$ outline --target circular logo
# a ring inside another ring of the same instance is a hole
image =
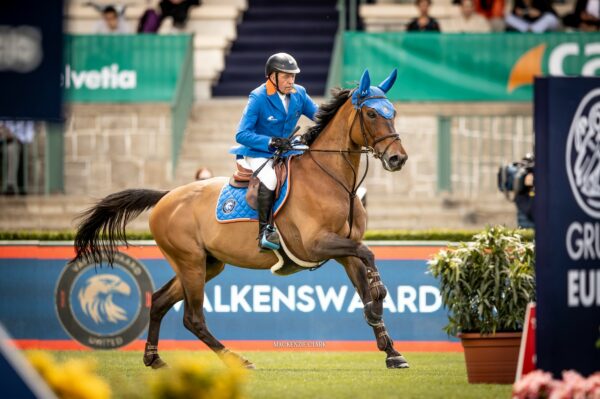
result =
[[[236,202],[234,199],[227,199],[222,206],[222,209],[223,213],[228,214],[232,213],[237,203]]]
[[[569,133],[566,146],[566,167],[571,189],[578,204],[585,213],[594,218],[600,218],[600,89],[594,89],[585,96],[580,103],[574,116]]]
[[[59,278],[55,294],[55,303],[60,322],[69,335],[82,344],[95,349],[109,349],[118,348],[128,344],[140,336],[148,325],[152,294],[154,289],[150,275],[142,263],[124,253],[117,253],[113,267],[111,268],[94,263],[80,261],[65,268]]]

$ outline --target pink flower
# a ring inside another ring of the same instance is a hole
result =
[[[596,372],[586,379],[576,372],[572,370],[563,371],[562,376],[563,380],[553,380],[551,374],[541,370],[537,370],[528,374],[513,385],[513,399],[535,399],[539,398],[558,399],[600,399],[600,372]]]
[[[540,397],[545,397],[551,390],[555,382],[552,378],[552,374],[541,370],[535,370],[524,377],[513,385],[513,398],[520,399],[532,399]]]

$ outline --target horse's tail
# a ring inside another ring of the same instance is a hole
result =
[[[122,243],[127,246],[126,229],[127,223],[136,217],[142,212],[153,207],[169,191],[159,191],[144,189],[129,189],[120,192],[114,193],[101,200],[94,206],[81,213],[79,217],[80,221],[74,241],[76,255],[70,262],[75,262],[81,260],[89,262],[101,263],[103,259],[108,261],[109,265],[113,264],[118,244]]]

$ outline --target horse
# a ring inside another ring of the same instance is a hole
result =
[[[290,160],[293,182],[286,204],[276,216],[276,223],[281,237],[294,257],[317,264],[333,259],[341,264],[361,299],[366,322],[373,328],[378,349],[386,353],[386,367],[391,368],[409,368],[408,362],[395,348],[383,320],[383,302],[387,292],[376,266],[373,252],[361,241],[366,228],[366,211],[355,193],[366,174],[359,180],[357,175],[362,155],[370,153],[382,162],[384,169],[391,172],[401,170],[408,157],[394,126],[396,111],[385,95],[394,83],[397,73],[395,69],[379,86],[371,86],[369,74],[366,69],[357,88],[332,90],[333,97],[320,107],[315,117],[316,124],[305,133],[310,146],[305,153]],[[150,230],[155,241],[175,273],[174,277],[152,295],[148,333],[143,358],[144,365],[154,368],[167,366],[158,353],[159,333],[162,318],[175,303],[184,300],[183,325],[219,356],[239,359],[247,369],[256,367],[251,361],[227,349],[208,329],[203,312],[204,289],[207,282],[219,275],[227,264],[250,269],[267,269],[278,261],[273,251],[260,252],[255,239],[257,232],[257,222],[218,223],[215,217],[215,207],[221,190],[228,182],[228,178],[216,177],[181,186],[170,191],[130,189],[109,195],[82,214],[74,242],[76,255],[72,261],[113,262],[119,243],[127,244],[125,229],[128,222],[144,211],[153,208],[149,221]]]

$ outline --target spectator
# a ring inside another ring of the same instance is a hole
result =
[[[433,18],[429,16],[429,8],[431,5],[431,0],[415,0],[415,4],[419,11],[419,16],[411,21],[407,26],[407,31],[422,31],[439,32],[440,30],[438,22]]]
[[[598,31],[600,26],[600,4],[599,0],[578,0],[575,6],[574,13],[566,15],[563,19],[564,25],[573,28],[588,32]]]
[[[195,180],[198,181],[209,179],[213,177],[211,170],[206,167],[200,167],[196,172],[195,176]]]
[[[460,7],[460,15],[454,18],[449,19],[444,25],[443,23],[444,32],[463,33],[486,33],[490,32],[490,25],[486,19],[483,16],[476,13],[474,7],[473,0],[462,0]]]
[[[505,4],[505,0],[474,0],[474,4],[475,10],[478,14],[483,15],[487,19],[490,24],[492,31],[496,32],[500,32],[505,30],[504,14]]]
[[[188,19],[189,9],[193,6],[200,6],[200,0],[161,0],[160,4],[162,19],[169,17],[172,17],[173,21],[173,27],[177,30],[182,30],[184,29]]]
[[[91,2],[86,3],[92,6],[101,12],[102,19],[97,22],[94,32],[100,34],[126,34],[132,32],[124,17],[125,7],[120,7],[119,12],[116,6],[110,5],[104,6]]]
[[[507,30],[515,30],[521,32],[532,32],[539,33],[556,30],[561,26],[558,18],[550,3],[550,0],[515,0],[514,6],[511,13],[506,18]]]
[[[160,7],[156,6],[152,6],[153,0],[148,0],[148,6],[142,15],[138,24],[137,33],[157,33],[160,28],[162,20],[160,13]]]
[[[0,155],[6,155],[7,159],[0,162],[0,165],[6,166],[6,171],[1,174],[5,177],[5,186],[4,195],[26,194],[26,188],[25,175],[24,171],[26,159],[24,159],[24,145],[33,141],[34,135],[34,123],[31,121],[0,121],[0,144],[5,145],[5,151],[1,151]]]

